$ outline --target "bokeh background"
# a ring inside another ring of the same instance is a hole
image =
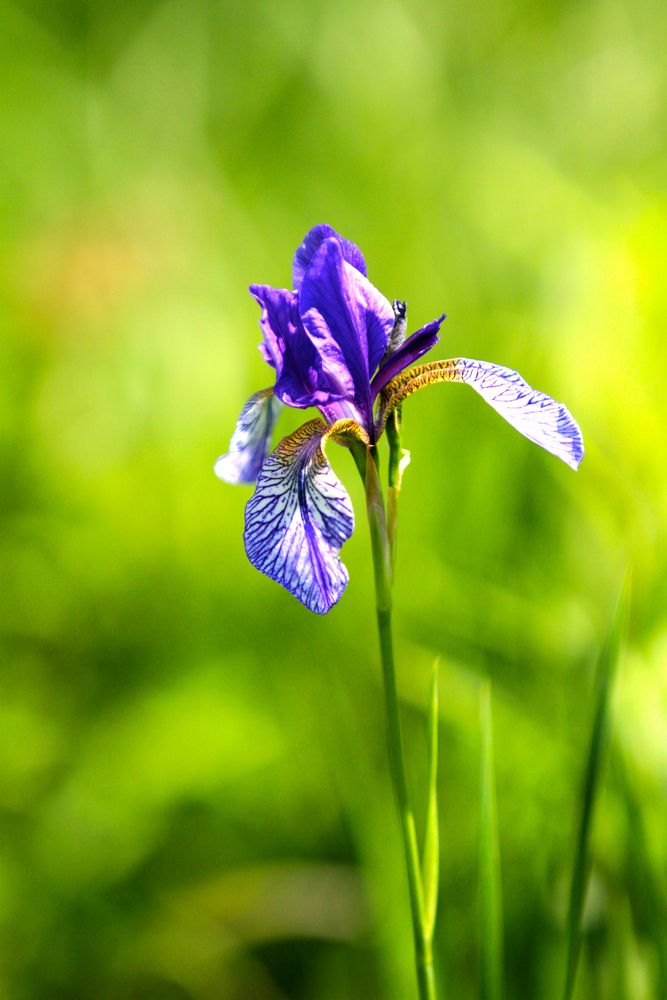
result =
[[[595,663],[625,566],[635,571],[631,624],[614,696],[614,742],[593,830],[594,863],[577,997],[641,1000],[662,996],[658,940],[667,865],[667,474],[665,364],[667,213],[667,7],[657,0],[435,2],[431,0],[244,0],[1,0],[0,277],[0,996],[13,1000],[326,1000],[413,997],[406,895],[386,760],[369,552],[360,487],[348,453],[329,449],[355,503],[359,526],[343,552],[352,580],[342,601],[325,619],[314,616],[247,564],[241,540],[247,489],[226,487],[211,474],[246,397],[271,381],[258,352],[258,311],[246,288],[251,281],[287,285],[292,253],[310,225],[326,220],[364,249],[374,284],[409,303],[412,329],[447,310],[439,356],[472,356],[516,367],[532,384],[566,401],[583,428],[588,454],[578,475],[519,436],[473,393],[457,385],[436,387],[405,404],[405,442],[413,454],[402,497],[396,626],[410,770],[421,825],[426,767],[425,707],[433,657],[442,656],[441,750],[442,891],[436,955],[444,997],[478,996],[479,687],[492,677],[508,998],[558,998],[564,969],[564,921],[578,798],[593,705]],[[287,434],[301,415],[285,412],[277,430]]]

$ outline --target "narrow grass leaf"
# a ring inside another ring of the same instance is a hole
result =
[[[572,871],[567,922],[567,956],[563,995],[563,1000],[572,1000],[581,945],[581,923],[590,867],[590,852],[589,845],[594,807],[600,783],[608,738],[610,696],[617,662],[626,631],[630,592],[629,575],[627,573],[612,616],[610,627],[598,661],[596,692],[591,732],[581,791],[574,860]]]
[[[438,657],[434,664],[431,682],[428,715],[428,792],[426,822],[422,863],[422,875],[424,895],[424,928],[426,940],[432,940],[436,920],[439,884],[439,830],[437,789],[438,773],[438,732],[439,710],[438,687],[440,662]]]
[[[483,1000],[501,1000],[503,993],[503,938],[502,893],[494,765],[494,751],[491,694],[491,687],[488,681],[483,684],[480,694],[480,710],[482,739],[480,787],[480,851],[479,864],[480,886],[480,933],[481,971],[480,995]]]
[[[613,767],[618,780],[626,812],[631,847],[630,861],[634,870],[633,884],[638,887],[642,910],[657,956],[657,985],[656,996],[667,1000],[667,908],[662,873],[653,861],[639,797],[631,774],[622,751],[616,742],[613,748]]]

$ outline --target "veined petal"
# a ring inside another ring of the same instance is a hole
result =
[[[444,313],[440,318],[429,323],[406,339],[394,354],[390,355],[379,369],[372,383],[372,398],[373,402],[391,379],[433,348],[439,340],[439,330],[446,317]]]
[[[562,460],[572,468],[577,469],[584,455],[583,441],[580,429],[566,407],[549,396],[530,387],[515,370],[488,362],[459,358],[425,364],[401,373],[388,383],[382,394],[376,429],[378,436],[384,428],[388,414],[408,396],[429,384],[446,381],[467,383],[519,432]]]
[[[344,260],[340,244],[331,237],[322,243],[304,276],[299,295],[299,307],[304,326],[319,354],[324,370],[332,380],[344,384],[352,383],[351,398],[369,425],[371,419],[370,374],[377,366],[383,355],[394,324],[394,314],[391,304],[362,274]]]
[[[215,474],[223,481],[234,484],[249,484],[255,482],[270,448],[272,432],[282,405],[275,395],[272,389],[264,389],[252,395],[243,407],[230,443],[229,451],[218,459],[214,467]]]
[[[330,238],[335,238],[340,245],[343,258],[363,275],[366,276],[367,272],[366,264],[363,255],[360,250],[355,244],[339,235],[329,224],[319,224],[312,228],[306,235],[302,243],[297,249],[293,261],[292,271],[294,288],[298,290],[301,285],[304,275],[311,263],[314,256],[324,240]]]
[[[265,285],[250,285],[251,293],[261,307],[260,326],[265,340],[259,347],[265,359],[276,371],[275,395],[286,405],[298,408],[327,405],[345,398],[352,390],[351,379],[347,385],[342,385],[323,372],[321,360],[315,347],[303,327],[299,313],[297,296],[294,292]]]
[[[244,539],[248,558],[256,568],[283,586],[308,608],[323,615],[339,600],[348,582],[348,573],[338,554],[341,547],[353,532],[354,516],[349,496],[327,461],[324,449],[326,439],[331,436],[343,439],[348,433],[367,443],[369,438],[354,421],[340,421],[332,426],[317,418],[305,424],[295,432],[282,440],[263,465],[255,492],[246,506]]]

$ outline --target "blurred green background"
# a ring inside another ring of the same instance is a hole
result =
[[[667,218],[667,8],[658,0],[594,0],[590,2],[379,0],[217,3],[212,0],[0,0],[1,357],[0,406],[0,996],[9,1000],[326,1000],[413,997],[406,894],[386,760],[369,552],[360,487],[349,454],[332,446],[329,454],[353,496],[359,528],[342,552],[352,580],[342,601],[325,619],[314,616],[247,564],[241,537],[247,489],[226,487],[211,474],[246,397],[271,381],[258,352],[258,309],[246,290],[251,281],[288,285],[292,252],[312,224],[327,221],[363,248],[374,284],[409,303],[411,330],[447,310],[439,356],[475,356],[515,367],[534,385],[566,401],[583,428],[588,454],[578,475],[519,436],[472,392],[445,384],[405,404],[405,442],[414,456],[402,494],[396,630],[411,777],[422,823],[426,744],[424,713],[433,658],[442,655],[441,722],[442,885],[437,954],[444,997],[478,996],[479,680],[493,677],[508,998],[558,998],[564,967],[564,920],[578,795],[592,711],[594,665],[625,564],[635,567],[631,629],[614,696],[615,741],[593,831],[594,863],[577,997],[646,1000],[660,995],[659,926],[667,864],[667,505],[665,355]],[[622,754],[630,777],[630,801],[615,765]],[[303,415],[286,412],[277,431],[285,435]]]

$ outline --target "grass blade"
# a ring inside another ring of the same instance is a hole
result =
[[[501,1000],[503,993],[503,937],[502,894],[496,796],[494,768],[494,752],[491,695],[491,684],[487,681],[483,684],[480,694],[480,709],[482,740],[480,795],[480,890],[481,974],[480,995],[483,1000]]]
[[[610,628],[598,662],[595,701],[591,733],[582,786],[574,862],[571,881],[567,923],[567,956],[563,996],[563,1000],[572,1000],[581,945],[581,921],[590,867],[589,843],[594,808],[601,777],[608,738],[610,697],[616,665],[625,635],[630,593],[629,576],[627,574],[612,617]]]
[[[428,797],[422,865],[422,874],[424,897],[424,920],[425,934],[428,940],[432,939],[436,920],[439,883],[439,829],[437,787],[438,773],[438,725],[439,717],[438,686],[440,661],[438,657],[434,664],[431,685],[428,714]]]
[[[613,766],[618,779],[625,807],[632,849],[630,859],[634,872],[633,882],[638,888],[643,912],[657,955],[657,987],[656,996],[667,1000],[667,910],[662,875],[655,864],[652,857],[638,793],[623,753],[616,742],[613,748]]]

